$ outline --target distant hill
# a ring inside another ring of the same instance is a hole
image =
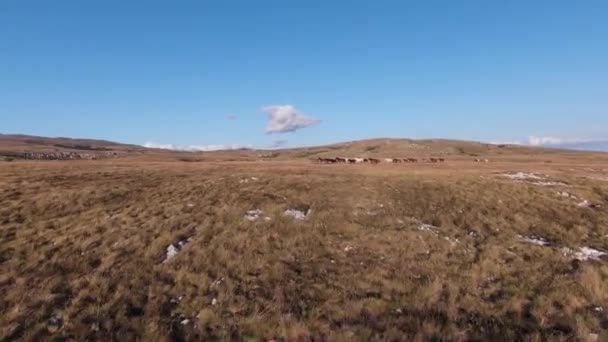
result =
[[[105,152],[120,152],[143,151],[148,149],[141,146],[120,143],[102,140],[86,139],[76,139],[61,137],[55,137],[55,138],[15,134],[13,135],[0,134],[0,152],[9,153],[34,152],[84,152],[88,153]]]
[[[244,149],[203,152],[194,152],[178,151],[148,148],[142,146],[95,139],[78,139],[59,137],[54,138],[24,135],[6,135],[0,134],[0,156],[11,156],[29,152],[55,153],[60,152],[69,152],[98,155],[110,153],[124,156],[145,154],[154,155],[160,158],[166,157],[197,161],[210,160],[233,160],[272,159],[311,159],[321,157],[363,157],[382,158],[405,157],[442,157],[489,158],[505,156],[537,156],[557,154],[568,155],[576,155],[593,152],[580,151],[588,146],[571,146],[579,151],[566,149],[504,144],[492,144],[470,141],[439,139],[423,139],[419,140],[387,138],[360,140],[327,145],[296,148],[265,150]]]
[[[561,153],[570,153],[574,154],[583,152],[562,149],[505,144],[493,144],[470,141],[439,139],[424,139],[418,140],[385,138],[387,139],[374,139],[354,141],[322,146],[277,150],[273,151],[277,156],[301,158],[309,158],[339,156],[350,157],[375,157],[382,158],[386,157],[447,156],[480,157],[488,157],[504,155],[539,155]]]

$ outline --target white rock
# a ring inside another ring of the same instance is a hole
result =
[[[428,231],[437,234],[436,230],[439,228],[435,226],[430,224],[423,223],[418,226],[418,230],[423,231]]]
[[[171,244],[167,247],[166,252],[166,256],[163,262],[164,263],[168,262],[170,259],[177,255],[180,250],[188,243],[192,241],[192,237],[187,238],[189,239],[178,241],[177,244]]]
[[[263,213],[263,211],[259,209],[256,209],[252,210],[248,210],[246,213],[245,218],[250,221],[254,221],[258,219]]]
[[[565,186],[566,184],[561,182],[549,181],[541,181],[537,182],[533,182],[532,184],[544,186]]]
[[[596,208],[600,207],[600,205],[591,203],[587,200],[584,200],[576,205],[579,207],[584,208]]]
[[[549,244],[546,240],[546,239],[541,237],[535,236],[528,237],[526,236],[519,235],[517,236],[526,242],[533,244],[535,244],[541,246],[545,246]]]
[[[563,255],[567,257],[571,256],[574,252],[571,248],[566,247],[562,247],[564,248],[561,248],[561,251]]]
[[[518,182],[528,182],[531,184],[543,186],[566,186],[567,184],[561,182],[551,181],[547,180],[547,176],[539,174],[524,172],[518,172],[502,174],[502,176],[507,177]]]
[[[164,261],[165,262],[166,262],[175,256],[180,251],[172,244],[170,244],[167,248],[166,257]]]
[[[307,217],[307,213],[305,213],[299,210],[295,209],[289,209],[284,212],[284,215],[293,217],[294,219],[299,220],[303,220]]]
[[[574,253],[574,258],[582,261],[591,260],[600,260],[601,257],[607,255],[607,253],[588,247],[581,247],[578,252]]]
[[[451,244],[451,246],[456,246],[459,242],[459,240],[457,239],[451,239],[451,238],[446,236],[446,237],[443,238]]]
[[[530,179],[541,180],[545,178],[537,174],[524,172],[519,171],[519,172],[503,174],[503,176],[516,180],[528,180]]]

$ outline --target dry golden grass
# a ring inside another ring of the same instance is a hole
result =
[[[588,246],[608,252],[608,167],[607,160],[569,154],[550,163],[527,156],[513,157],[507,162],[481,164],[460,158],[441,165],[316,165],[305,161],[215,162],[171,156],[98,161],[33,162],[0,162],[0,332],[6,339],[43,340],[55,338],[105,340],[296,340],[523,340],[608,339],[608,265],[605,259],[577,261],[560,249]],[[540,172],[566,186],[544,186],[514,181],[499,174],[508,171]],[[163,263],[168,245],[191,239],[174,257]],[[285,209],[311,210],[305,221],[284,216]],[[543,236],[551,245],[542,247],[524,241],[517,236]],[[248,210],[262,209],[262,217],[252,222],[243,218]],[[575,205],[583,198],[602,206],[598,208],[582,208]],[[578,199],[562,197],[556,191],[568,191]]]

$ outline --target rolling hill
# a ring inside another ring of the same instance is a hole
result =
[[[0,151],[23,152],[42,152],[65,151],[138,151],[147,150],[143,146],[125,144],[103,140],[87,139],[79,139],[60,137],[45,137],[15,134],[0,134]]]
[[[378,158],[411,157],[486,158],[498,158],[518,156],[523,157],[540,157],[553,155],[568,156],[582,156],[600,152],[561,149],[556,147],[538,147],[503,144],[493,144],[471,141],[440,139],[423,139],[419,140],[387,138],[372,139],[344,142],[327,145],[269,150],[257,149],[248,149],[196,152],[180,151],[150,148],[131,144],[126,144],[104,140],[42,137],[25,135],[0,135],[0,156],[19,157],[26,153],[64,153],[94,155],[112,154],[124,157],[129,156],[153,155],[159,158],[177,158],[186,161],[225,160],[236,160],[277,159],[281,160],[298,159],[314,159],[320,157],[367,157]]]

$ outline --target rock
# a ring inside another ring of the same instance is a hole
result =
[[[607,255],[608,255],[606,252],[601,251],[588,247],[581,247],[580,249],[579,247],[579,252],[574,253],[574,258],[581,261],[592,260],[599,260]]]
[[[5,337],[2,339],[4,342],[5,338],[8,341],[15,339],[17,339],[23,332],[23,326],[19,323],[17,322],[13,322],[15,323],[11,323],[6,331]]]
[[[62,320],[59,318],[55,316],[53,316],[49,318],[47,322],[47,329],[50,333],[54,333],[58,331],[61,328],[62,324]]]
[[[544,238],[540,236],[534,235],[526,236],[518,235],[519,238],[528,243],[529,243],[541,246],[545,246],[549,245],[549,242]]]
[[[82,153],[67,151],[60,151],[58,152],[25,152],[18,156],[21,158],[28,160],[96,160],[106,158],[113,158],[118,156],[117,152],[95,153],[96,154],[88,153]]]
[[[248,210],[246,213],[245,218],[250,221],[254,221],[258,219],[263,213],[263,211],[259,209],[256,209],[252,210]]]
[[[576,205],[579,207],[584,208],[591,208],[593,209],[601,207],[601,205],[592,203],[587,200],[584,200]]]
[[[289,209],[284,212],[285,217],[286,216],[290,216],[297,220],[303,220],[307,217],[308,213],[309,212],[305,213],[304,212],[296,209]]]

